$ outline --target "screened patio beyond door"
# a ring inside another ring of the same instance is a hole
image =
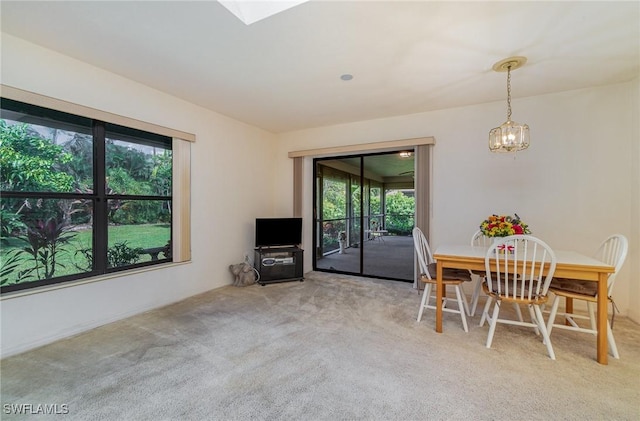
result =
[[[316,159],[314,163],[316,177],[314,199],[315,206],[314,241],[315,246],[314,270],[349,273],[384,278],[411,281],[414,276],[414,264],[411,231],[415,225],[414,165],[413,152],[409,151],[396,152],[322,159]]]

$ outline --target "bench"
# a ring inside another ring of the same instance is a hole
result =
[[[143,249],[142,252],[144,254],[148,254],[151,256],[151,260],[153,261],[157,261],[159,253],[163,252],[167,249],[164,247],[154,247],[156,248],[151,248]]]

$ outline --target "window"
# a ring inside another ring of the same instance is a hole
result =
[[[2,98],[0,126],[0,194],[1,234],[0,242],[0,285],[3,293],[73,280],[128,269],[172,261],[172,186],[173,160],[172,141],[170,137]]]

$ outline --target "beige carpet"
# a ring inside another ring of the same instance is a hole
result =
[[[538,420],[561,419],[592,420],[640,420],[640,326],[617,316],[614,329],[621,357],[604,367],[595,361],[595,337],[566,331],[554,331],[552,338],[557,360],[549,360],[544,346],[530,329],[498,325],[492,350],[484,347],[488,327],[478,328],[479,316],[472,319],[469,333],[464,334],[458,315],[445,314],[444,334],[434,333],[434,312],[428,312],[421,323],[415,322],[420,296],[406,283],[311,272],[304,281],[242,288],[226,287],[1,361],[2,419],[33,419],[7,413],[10,404],[64,404],[69,414],[40,416],[34,419],[96,420],[327,420],[355,419],[378,420]]]

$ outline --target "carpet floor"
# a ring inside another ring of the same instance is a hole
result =
[[[640,326],[625,318],[616,316],[614,331],[621,357],[604,366],[595,361],[596,345],[594,336],[565,331],[553,331],[552,342],[558,360],[552,361],[533,330],[515,326],[498,325],[491,350],[484,348],[488,327],[478,327],[479,315],[470,320],[470,333],[463,332],[458,314],[444,314],[444,334],[434,332],[434,311],[427,312],[420,324],[415,320],[421,296],[407,283],[312,272],[301,282],[221,288],[60,341],[1,361],[2,419],[127,420],[537,420],[560,419],[593,420],[640,420]],[[34,415],[16,413],[19,405],[51,405],[64,415]]]

